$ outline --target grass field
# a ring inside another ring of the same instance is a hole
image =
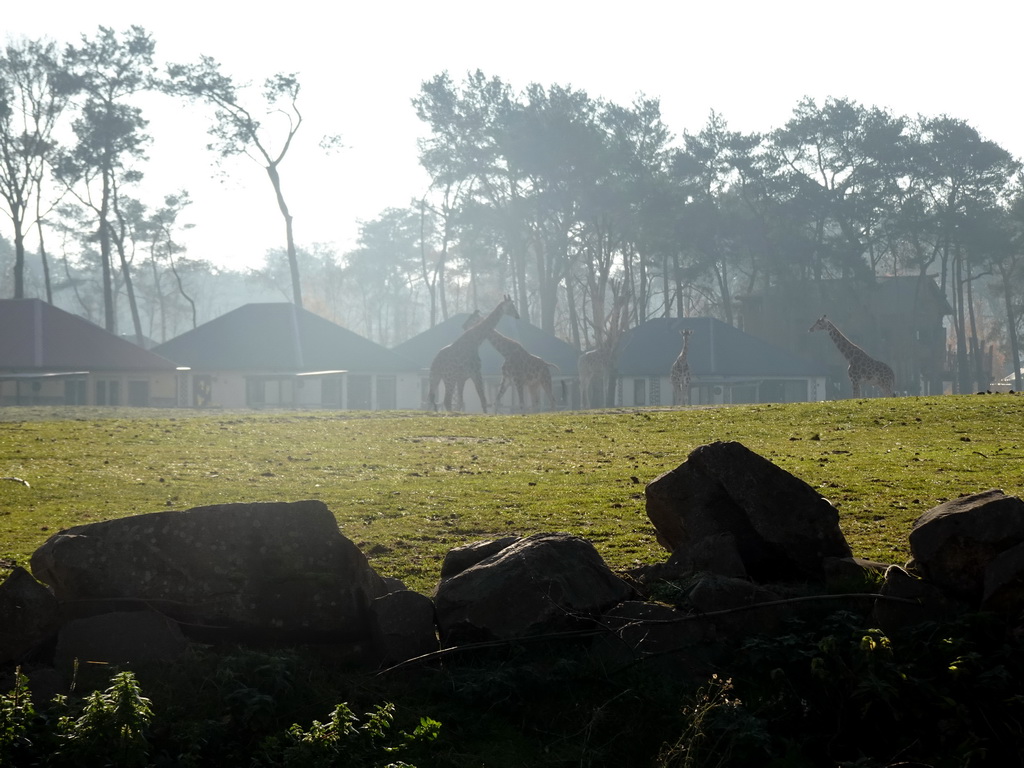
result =
[[[821,403],[689,409],[640,409],[517,416],[330,412],[206,412],[169,410],[0,408],[0,475],[21,477],[31,485],[0,481],[0,555],[4,568],[27,563],[32,552],[52,534],[65,527],[135,514],[229,502],[323,500],[334,513],[343,532],[362,548],[381,575],[400,577],[413,589],[430,593],[437,581],[442,557],[450,548],[485,537],[563,530],[590,539],[613,569],[665,560],[644,510],[644,484],[681,463],[696,446],[719,440],[736,440],[807,482],[838,506],[842,529],[857,556],[901,564],[908,556],[907,536],[916,517],[942,501],[989,488],[1024,495],[1024,397],[995,395],[851,400]]]

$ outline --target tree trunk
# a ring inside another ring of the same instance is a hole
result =
[[[267,171],[273,186],[280,211],[285,221],[286,237],[286,245],[293,290],[293,302],[297,307],[303,308],[300,276],[297,253],[294,240],[293,227],[293,219],[290,213],[282,192],[280,177],[275,162],[267,165]]]
[[[105,330],[116,335],[117,329],[113,287],[113,281],[111,257],[111,238],[108,218],[109,214],[111,193],[110,186],[109,172],[104,170],[103,174],[101,206],[99,213],[99,227],[102,289],[103,293]]]

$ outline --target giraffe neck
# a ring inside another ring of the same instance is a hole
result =
[[[847,338],[831,321],[827,321],[829,335],[841,353],[846,359],[851,361],[866,354],[862,349]]]
[[[504,312],[506,302],[504,301],[478,323],[463,333],[454,343],[462,345],[463,344],[470,346],[479,346],[494,330],[501,317]]]
[[[494,347],[503,357],[507,358],[511,355],[515,355],[521,351],[525,351],[521,344],[501,334],[494,329],[488,334],[487,338]]]

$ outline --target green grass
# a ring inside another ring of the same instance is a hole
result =
[[[0,559],[24,565],[37,547],[60,528],[135,514],[229,502],[323,500],[334,513],[343,532],[360,546],[381,575],[399,577],[414,589],[428,593],[436,585],[442,557],[453,547],[486,537],[562,530],[589,539],[614,569],[662,561],[668,556],[657,544],[644,509],[644,484],[683,462],[694,447],[718,440],[736,440],[812,485],[839,507],[841,527],[857,556],[901,564],[909,555],[907,536],[917,516],[946,499],[995,487],[1015,496],[1024,493],[1024,437],[1021,433],[1024,398],[1000,395],[881,399],[697,409],[645,409],[518,416],[326,412],[213,412],[113,409],[52,409],[0,408],[0,474],[22,477],[32,486],[0,482]]]

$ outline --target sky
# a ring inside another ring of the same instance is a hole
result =
[[[738,132],[768,131],[784,125],[803,96],[846,98],[899,115],[949,116],[964,120],[1018,158],[1024,157],[1024,110],[1019,101],[1019,30],[1024,28],[1024,4],[998,0],[954,4],[903,0],[863,0],[856,4],[798,0],[718,0],[714,2],[635,0],[625,3],[561,0],[485,3],[461,0],[359,2],[335,5],[307,0],[259,3],[219,0],[162,2],[51,0],[45,3],[7,3],[0,21],[0,38],[48,38],[64,44],[94,35],[101,24],[120,32],[138,24],[154,37],[158,61],[187,63],[211,55],[237,82],[257,85],[277,72],[298,73],[304,122],[280,170],[299,246],[324,244],[342,254],[355,246],[361,222],[373,220],[388,207],[405,207],[425,193],[429,181],[418,164],[417,139],[426,134],[411,105],[423,82],[446,70],[457,83],[476,68],[521,90],[531,83],[570,86],[627,106],[639,95],[660,99],[663,120],[674,136],[699,132],[713,110]],[[194,201],[182,218],[191,226],[182,238],[189,256],[233,269],[259,268],[268,250],[284,248],[284,226],[265,170],[244,157],[219,168],[206,148],[208,117],[200,108],[159,98],[144,108],[153,140],[138,197],[155,208],[166,195],[186,188]],[[343,148],[327,155],[318,146],[324,135],[340,135]],[[0,233],[10,237],[9,223],[0,220]]]

